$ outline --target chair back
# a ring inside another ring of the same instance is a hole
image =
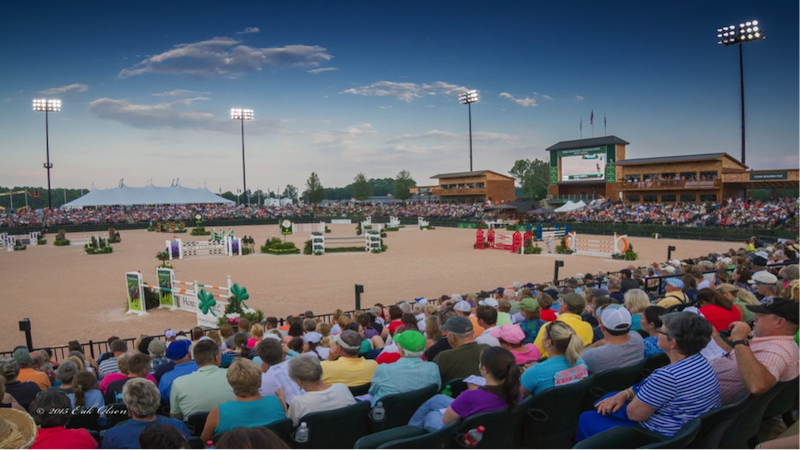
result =
[[[189,449],[204,449],[205,447],[204,443],[201,438],[194,436],[192,436],[189,440],[188,438]]]
[[[370,433],[369,420],[370,402],[358,401],[354,405],[329,411],[311,413],[304,416],[299,420],[300,423],[305,422],[309,430],[309,440],[304,444],[299,444],[298,447],[307,448],[344,448],[351,449],[360,438]]]
[[[450,396],[455,399],[459,394],[464,391],[468,389],[467,383],[463,382],[464,378],[456,378],[448,381],[442,384],[441,391],[444,391],[449,384],[452,395]]]
[[[377,447],[379,449],[442,449],[446,448],[456,435],[456,431],[460,425],[460,421],[456,421],[439,430],[422,434],[418,436],[386,442],[386,443]]]
[[[779,392],[767,408],[764,414],[764,417],[772,417],[779,416],[793,409],[797,409],[798,387],[798,379],[797,378],[783,383],[778,383],[784,385],[783,389]]]
[[[186,417],[185,422],[192,434],[192,436],[198,436],[198,437],[202,434],[209,412],[195,412]]]
[[[266,425],[263,427],[272,431],[285,442],[291,442],[291,434],[294,429],[292,419],[286,418]]]
[[[523,404],[528,409],[523,409],[522,434],[522,448],[571,448],[577,428],[578,418],[582,411],[584,400],[595,379],[595,374],[582,380],[568,385],[551,388],[528,398]]]
[[[643,360],[633,365],[608,370],[596,373],[594,381],[586,397],[583,411],[595,410],[594,405],[600,398],[609,393],[623,390],[635,384],[639,375],[644,370],[647,360]]]
[[[377,431],[397,427],[408,424],[412,416],[422,404],[433,396],[437,394],[439,388],[435,383],[420,389],[408,392],[384,396],[380,399],[385,409],[385,419],[380,422],[372,421],[372,427],[373,431]]]
[[[367,394],[368,393],[371,386],[371,383],[365,383],[367,384],[357,386],[349,387],[348,388],[353,396],[355,397]]]
[[[69,421],[66,426],[66,428],[73,429],[83,428],[92,431],[100,431],[108,427],[99,425],[100,414],[97,408],[90,408],[92,409],[82,410],[78,413],[72,414]]]
[[[689,445],[699,432],[701,425],[701,420],[696,418],[686,424],[671,438],[640,447],[646,449],[682,449]]]
[[[645,365],[638,378],[637,382],[642,380],[648,377],[651,373],[657,369],[669,364],[669,357],[664,353],[660,353],[650,357],[645,361]]]
[[[690,448],[718,448],[721,440],[724,434],[733,422],[745,409],[748,403],[747,397],[736,403],[711,410],[699,416],[701,422],[701,426],[697,435],[694,439],[688,446]]]
[[[500,410],[476,414],[469,417],[463,420],[456,433],[456,442],[471,430],[481,426],[485,428],[483,435],[483,439],[478,443],[477,448],[489,448],[493,449],[502,448],[520,448],[520,430],[522,418],[519,407],[515,411],[511,411],[507,408]],[[452,448],[459,448],[457,443]]]
[[[786,383],[791,383],[796,381],[778,383],[769,391],[760,395],[751,396],[746,400],[746,404],[744,410],[732,423],[728,430],[724,433],[720,443],[720,448],[744,448],[748,446],[748,441],[756,435],[761,426],[764,414],[772,401],[786,386]]]
[[[127,406],[123,403],[115,403],[105,406],[104,411],[105,411],[105,415],[108,419],[108,423],[106,427],[107,428],[113,427],[117,425],[130,419],[127,410]]]

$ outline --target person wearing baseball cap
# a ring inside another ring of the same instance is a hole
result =
[[[172,370],[162,373],[159,380],[159,391],[163,401],[168,402],[170,398],[170,395],[173,382],[179,377],[190,374],[198,370],[198,366],[191,358],[189,351],[191,344],[190,340],[176,340],[167,347],[166,352],[166,357],[172,361],[173,365]]]
[[[556,321],[564,322],[570,326],[581,339],[585,347],[592,343],[593,337],[593,330],[591,325],[583,321],[580,315],[585,311],[586,303],[582,295],[571,293],[564,296],[559,307],[559,315]],[[546,357],[546,352],[542,344],[544,326],[539,331],[534,342],[542,355]]]
[[[507,349],[514,355],[517,365],[527,364],[527,363],[538,360],[541,356],[539,350],[531,343],[525,344],[525,334],[519,326],[510,324],[494,328],[490,331],[491,335],[497,339],[500,347]]]
[[[792,380],[798,377],[799,354],[794,338],[798,331],[798,303],[790,299],[779,297],[773,297],[759,305],[747,305],[746,308],[756,314],[752,331],[746,322],[735,322],[730,325],[727,342],[718,335],[713,336],[722,349],[730,352],[729,356],[712,361],[712,365],[719,379],[723,405],[733,403],[747,394],[760,395],[772,389],[777,383]]]
[[[483,332],[484,328],[478,324],[477,317],[472,315],[472,307],[467,301],[461,300],[454,305],[454,310],[456,315],[465,317],[471,322],[476,336],[480,336]]]
[[[393,339],[396,344],[401,357],[398,361],[391,364],[380,364],[376,370],[371,382],[369,393],[372,397],[372,404],[375,405],[378,400],[387,395],[398,394],[421,389],[433,384],[441,388],[441,380],[438,366],[434,362],[423,361],[421,357],[424,353],[426,340],[423,334],[415,330],[407,330],[395,335]]]
[[[471,375],[480,376],[479,365],[481,352],[490,346],[475,342],[475,329],[472,323],[466,316],[455,316],[448,319],[442,327],[442,331],[446,333],[446,337],[452,348],[451,350],[443,351],[436,355],[434,361],[439,368],[442,383],[457,378],[465,378]]]
[[[642,361],[644,357],[644,344],[642,336],[637,332],[631,331],[632,317],[629,311],[624,307],[612,304],[605,307],[599,317],[600,327],[603,334],[603,345],[584,349],[583,360],[587,364],[590,373],[600,372],[614,368],[625,367],[636,364]]]
[[[518,304],[519,311],[523,318],[518,324],[525,337],[523,342],[532,345],[540,328],[547,322],[541,318],[540,311],[540,305],[537,299],[525,297]],[[540,294],[540,296],[547,294]]]
[[[672,306],[688,302],[689,300],[685,293],[683,292],[684,284],[680,277],[676,277],[664,279],[666,286],[665,290],[666,292],[665,297],[657,302],[657,306],[668,308]]]

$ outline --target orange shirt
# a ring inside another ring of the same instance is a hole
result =
[[[30,368],[21,368],[18,378],[18,381],[22,382],[31,381],[37,384],[42,391],[46,390],[47,388],[51,387],[51,383],[49,377],[43,372],[38,371]]]
[[[478,323],[477,318],[471,315],[468,318],[472,324],[474,329],[474,336],[477,337],[484,333],[484,328],[478,325]]]

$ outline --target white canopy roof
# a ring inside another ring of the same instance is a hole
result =
[[[581,200],[582,201],[576,202],[568,201],[567,203],[560,207],[554,210],[554,211],[559,213],[564,212],[568,212],[584,208],[587,204]]]
[[[77,199],[64,205],[63,208],[77,208],[98,206],[139,205],[162,205],[185,204],[233,204],[234,202],[221,197],[204,188],[191,189],[178,185],[167,187],[158,187],[151,185],[140,187],[131,187],[124,185],[117,188],[107,189],[96,189]]]

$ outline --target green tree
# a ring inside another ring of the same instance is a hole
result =
[[[324,197],[324,188],[322,185],[318,176],[315,172],[312,172],[308,179],[306,183],[306,189],[303,195],[304,199],[313,204],[317,204],[321,202]]]
[[[407,170],[403,170],[398,173],[395,179],[393,192],[393,196],[398,199],[402,200],[406,200],[411,198],[410,187],[416,186],[416,182],[411,178],[411,174]]]
[[[538,159],[531,160],[527,159],[523,160],[517,160],[509,173],[516,178],[521,186],[523,193],[523,197],[529,199],[534,199],[535,197],[544,198],[546,197],[549,184],[549,163]]]
[[[298,197],[298,189],[292,185],[290,184],[285,187],[283,195],[283,198],[289,198],[295,200],[293,201],[297,201]]]
[[[354,179],[353,187],[352,191],[353,193],[353,197],[358,200],[363,201],[370,197],[373,191],[372,187],[368,181],[363,173],[358,173]]]

